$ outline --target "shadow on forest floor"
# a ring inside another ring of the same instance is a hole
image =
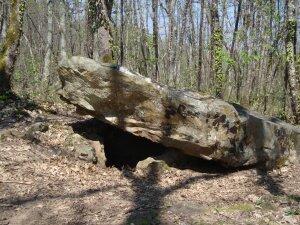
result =
[[[201,181],[213,179],[220,177],[225,175],[217,174],[209,174],[194,176],[186,179],[177,184],[172,185],[168,187],[163,188],[158,185],[160,175],[159,173],[159,169],[155,164],[151,164],[146,177],[140,177],[136,175],[129,170],[123,171],[124,176],[128,178],[130,181],[135,194],[133,198],[133,207],[130,211],[123,225],[136,224],[162,224],[163,222],[161,216],[162,211],[167,209],[169,207],[164,202],[164,198],[177,190],[187,188],[194,183]]]
[[[32,110],[37,109],[40,107],[32,101],[28,99],[19,97],[15,95],[11,95],[9,96],[0,96],[0,108],[0,131],[7,128],[11,128],[14,124],[23,120],[27,118],[31,116],[24,110]]]
[[[173,192],[180,189],[185,188],[194,183],[212,179],[216,179],[234,172],[255,168],[259,177],[257,184],[268,190],[273,195],[284,195],[285,193],[282,188],[279,180],[270,175],[266,168],[261,167],[257,168],[251,166],[239,168],[225,168],[215,162],[184,155],[179,160],[170,166],[182,170],[188,169],[194,171],[199,172],[199,175],[188,178],[178,184],[163,188],[158,185],[159,181],[159,169],[156,164],[151,164],[146,175],[142,177],[137,175],[130,169],[123,168],[134,168],[138,162],[149,157],[155,157],[172,150],[161,145],[125,132],[120,129],[104,123],[96,119],[88,119],[90,120],[81,121],[71,124],[75,132],[91,140],[101,140],[104,144],[105,151],[108,161],[107,165],[116,167],[122,169],[123,174],[130,182],[135,194],[133,198],[134,207],[129,212],[125,224],[161,224],[162,222],[160,215],[162,211],[167,207],[164,204],[164,198]]]

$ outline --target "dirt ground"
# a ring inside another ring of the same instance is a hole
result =
[[[0,106],[0,132],[4,133],[8,130],[12,130],[11,135],[0,138],[0,224],[95,224],[106,225],[122,224],[126,225],[175,224],[300,224],[300,170],[298,165],[290,165],[274,171],[268,172],[254,168],[246,168],[238,170],[229,170],[212,163],[196,159],[191,159],[191,163],[180,167],[170,167],[163,171],[150,169],[147,174],[142,175],[130,168],[118,169],[114,167],[101,168],[97,165],[80,160],[65,153],[63,144],[65,133],[71,129],[69,125],[85,119],[75,116],[71,113],[47,113],[42,110],[11,102]],[[49,130],[43,133],[40,142],[27,138],[21,137],[17,134],[34,122],[34,118],[39,118],[47,121],[49,125]],[[124,151],[129,150],[124,145]]]

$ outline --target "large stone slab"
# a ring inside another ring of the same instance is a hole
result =
[[[69,60],[62,62],[59,71],[60,78],[62,82],[62,89],[60,93],[63,99],[76,106],[82,111],[133,134],[161,143],[166,146],[178,149],[187,154],[217,161],[229,166],[239,166],[253,164],[260,162],[275,165],[284,161],[299,148],[300,130],[294,126],[278,121],[268,119],[249,111],[237,105],[233,105],[221,100],[194,92],[182,90],[175,90],[153,83],[149,78],[133,73],[122,67],[104,64],[82,57],[73,57]],[[126,145],[123,150],[126,151]]]

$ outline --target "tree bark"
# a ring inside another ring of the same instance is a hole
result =
[[[175,66],[174,49],[174,28],[176,27],[175,25],[174,12],[175,0],[167,0],[167,6],[168,24],[168,48],[167,52],[168,56],[168,70],[167,68],[168,74],[168,79],[167,77],[168,82],[174,82],[174,77],[175,69],[174,71]]]
[[[296,46],[296,54],[298,58],[300,55],[300,1],[298,0],[294,1],[296,2],[296,19],[297,27],[296,32],[297,30],[296,39],[297,37]]]
[[[223,66],[222,60],[223,44],[223,34],[220,25],[218,10],[218,1],[216,0],[211,0],[210,5],[211,27],[211,44],[212,50],[211,54],[212,62],[212,67],[214,75],[214,79],[215,95],[220,98],[223,98],[223,92],[225,81],[225,74],[224,74],[222,66]]]
[[[86,31],[85,56],[89,58],[93,58],[94,50],[94,35],[96,28],[96,0],[88,0],[87,4],[86,23]]]
[[[186,34],[187,30],[187,19],[188,9],[189,9],[192,2],[191,0],[186,0],[182,11],[182,21],[179,34],[178,41],[178,50],[176,54],[175,55],[175,67],[174,82],[173,82],[175,87],[177,84],[178,78],[181,71],[181,61],[183,52],[184,44],[184,38]]]
[[[112,8],[113,4],[113,0],[88,0],[87,10],[86,35],[86,45],[85,50],[86,54],[85,55],[90,58],[94,58],[95,45],[95,34],[100,30],[101,42],[100,51],[99,49],[100,60],[104,62],[113,62],[113,53],[112,51],[113,39],[111,17]]]
[[[235,26],[233,36],[230,52],[231,56],[232,55],[234,50],[236,39],[237,34],[239,25],[239,21],[241,16],[241,10],[242,0],[239,0],[238,2],[237,17],[236,15]]]
[[[124,25],[125,27],[124,20],[124,0],[120,0],[120,15],[121,19],[120,23],[121,28],[120,33],[120,65],[123,65],[124,59]]]
[[[158,40],[159,31],[158,24],[158,0],[152,0],[152,10],[153,32],[153,43],[155,62],[155,69],[152,76],[152,80],[156,82],[158,81],[159,73],[159,61],[158,63],[159,57]]]
[[[147,43],[147,36],[146,38],[147,33],[147,29],[146,29],[144,20],[143,15],[142,5],[140,1],[138,1],[139,15],[141,27],[141,31],[140,44],[141,52],[143,60],[143,74],[148,77],[148,61],[147,63],[149,56],[149,49]]]
[[[289,91],[291,106],[292,114],[293,112],[294,121],[297,125],[299,122],[299,110],[298,105],[297,86],[296,74],[295,63],[295,55],[294,48],[295,50],[294,42],[295,44],[296,25],[296,21],[294,16],[294,12],[295,8],[294,7],[293,0],[287,0],[287,22],[286,26],[287,28],[286,49],[286,65],[287,69],[286,71],[288,74]]]
[[[0,44],[2,43],[5,37],[8,20],[8,17],[9,5],[5,2],[0,2]]]
[[[297,25],[296,32],[296,71],[298,83],[299,87],[300,85],[300,1],[298,0],[296,0],[296,21]],[[299,105],[298,107],[300,107]]]
[[[104,62],[111,63],[113,62],[114,58],[112,47],[113,47],[113,26],[111,20],[111,16],[113,4],[113,0],[101,0],[100,5],[100,28],[102,40],[102,44],[100,54],[100,60]]]
[[[11,80],[15,65],[16,60],[19,53],[20,38],[21,38],[23,30],[23,18],[25,10],[27,0],[11,0],[10,10],[8,28],[2,45],[0,49],[0,94],[4,94],[11,91]]]
[[[47,3],[47,14],[48,12],[47,19],[47,37],[46,52],[44,62],[43,75],[42,80],[47,83],[48,81],[49,83],[50,73],[50,68],[52,51],[51,46],[52,48],[53,30],[53,0],[48,0]]]
[[[66,36],[66,5],[65,0],[60,0],[60,60],[65,60],[67,58],[66,41],[65,34]]]
[[[202,73],[203,55],[203,30],[204,8],[204,0],[201,0],[200,6],[201,8],[200,17],[199,34],[199,48],[198,65],[197,82],[197,88],[199,92],[201,90],[202,78]]]

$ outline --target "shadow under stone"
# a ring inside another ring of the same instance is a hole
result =
[[[185,169],[189,169],[197,172],[213,174],[223,174],[251,168],[252,167],[230,168],[224,167],[217,162],[202,159],[184,154],[177,150],[165,147],[161,144],[153,142],[145,138],[139,137],[116,127],[93,118],[70,124],[74,132],[90,140],[99,141],[104,144],[104,150],[107,161],[105,165],[109,167],[113,166],[121,169],[125,167],[135,168],[138,162],[150,157],[163,160],[171,167],[183,170]]]
[[[91,119],[82,121],[71,124],[72,127],[75,133],[77,133],[88,139],[96,141],[98,140],[104,144],[104,149],[107,160],[106,165],[110,167],[110,166],[114,166],[118,168],[129,167],[135,167],[138,162],[147,158],[148,157],[155,157],[160,155],[166,152],[166,148],[162,145],[141,137],[138,137],[130,133],[124,131],[118,128],[100,121],[96,119]]]

